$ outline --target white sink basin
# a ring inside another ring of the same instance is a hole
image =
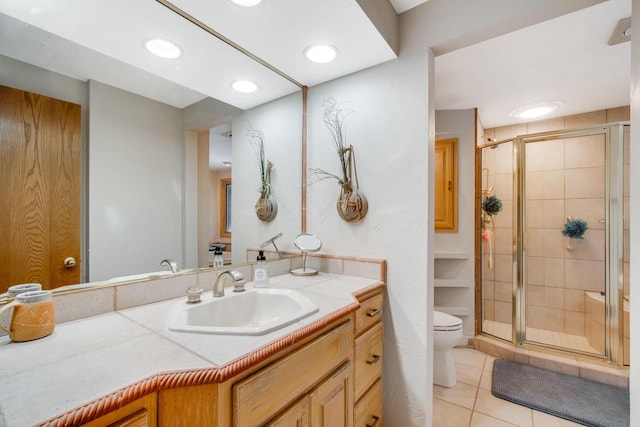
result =
[[[217,334],[240,335],[262,335],[290,324],[317,312],[318,308],[311,300],[296,290],[264,288],[248,290],[241,293],[233,293],[229,291],[225,297],[208,297],[203,302],[192,304],[184,304],[170,313],[167,322],[168,329],[175,331]]]

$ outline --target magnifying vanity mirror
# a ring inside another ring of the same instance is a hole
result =
[[[225,125],[234,142],[246,148],[232,150],[233,206],[234,233],[225,245],[233,251],[232,263],[246,263],[246,248],[255,247],[279,228],[290,233],[300,232],[300,203],[282,203],[278,217],[269,227],[244,226],[242,214],[245,195],[251,209],[255,203],[254,155],[242,130],[248,120],[265,132],[266,144],[284,141],[288,146],[269,154],[274,156],[300,145],[300,125],[288,127],[292,136],[272,135],[273,129],[287,128],[282,123],[300,123],[302,107],[300,87],[253,58],[170,9],[166,1],[131,2],[127,0],[46,1],[44,0],[0,1],[0,86],[76,105],[79,110],[77,128],[78,154],[68,168],[78,177],[71,192],[46,194],[46,200],[63,200],[78,207],[76,211],[65,210],[69,226],[57,227],[61,214],[38,213],[38,221],[28,222],[30,205],[5,181],[0,182],[9,192],[0,194],[4,206],[12,206],[12,215],[26,219],[18,225],[5,214],[0,221],[0,266],[0,294],[14,284],[40,282],[47,289],[86,282],[106,284],[114,277],[135,277],[164,269],[159,264],[162,259],[175,259],[183,271],[208,267],[209,244],[219,239],[219,186],[208,167],[210,157],[217,154],[210,143],[214,129]],[[156,58],[143,47],[149,37],[163,35],[175,43],[183,54],[175,59]],[[300,182],[301,164],[277,157],[274,188]],[[225,13],[225,19],[237,19],[236,29],[241,30],[243,9],[222,1],[214,7]],[[234,91],[230,86],[234,79],[250,76],[259,88],[253,95]],[[289,97],[291,108],[280,108],[276,114],[261,114],[260,107],[276,97],[278,102]],[[178,0],[174,1],[205,24],[211,21],[189,9],[197,2]],[[21,128],[40,129],[40,123],[24,123]],[[19,234],[9,240],[4,232],[13,229]],[[52,134],[32,133],[45,142]],[[37,235],[36,248],[26,244]],[[74,257],[75,265],[64,265],[67,258]],[[18,180],[19,172],[13,171],[12,183]],[[44,261],[33,258],[42,253]]]
[[[292,270],[291,274],[299,276],[308,276],[315,275],[319,272],[315,269],[309,268],[306,267],[307,255],[309,253],[314,253],[319,251],[322,247],[322,243],[320,239],[314,235],[306,233],[304,233],[297,236],[294,241],[294,245],[303,252],[303,267],[301,268]]]

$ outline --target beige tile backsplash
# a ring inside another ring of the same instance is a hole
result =
[[[210,291],[221,270],[206,270],[196,272],[164,277],[152,280],[124,283],[111,286],[96,287],[54,295],[57,322],[61,323],[132,307],[184,296],[188,287],[199,286],[205,291]],[[384,260],[376,259],[364,259],[353,257],[342,257],[324,254],[309,256],[308,262],[324,273],[342,274],[382,281],[386,281],[386,264]],[[270,275],[286,274],[292,269],[301,267],[301,256],[279,260],[269,260]],[[246,264],[232,267],[242,274],[247,281],[253,281],[253,264]],[[225,285],[233,286],[229,279]]]

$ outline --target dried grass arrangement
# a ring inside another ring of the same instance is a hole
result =
[[[261,181],[260,196],[255,205],[255,211],[257,216],[261,221],[270,222],[277,216],[278,208],[277,202],[272,192],[272,187],[270,182],[273,163],[266,159],[264,145],[264,133],[249,126],[248,130],[248,134],[255,151],[257,160],[259,165]]]
[[[311,168],[310,171],[316,175],[319,180],[330,178],[336,179],[341,188],[341,192],[336,205],[340,217],[350,223],[360,222],[364,218],[368,210],[368,203],[366,197],[360,192],[356,164],[354,147],[346,144],[346,128],[345,121],[352,110],[339,103],[333,98],[328,98],[323,103],[323,120],[331,135],[341,166],[341,175],[337,175],[320,168]]]

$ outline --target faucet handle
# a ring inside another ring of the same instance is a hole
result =
[[[245,285],[246,281],[241,273],[237,271],[231,271],[230,273],[233,278],[234,287],[233,291],[236,292],[242,292],[246,290]]]
[[[187,302],[190,303],[197,303],[201,301],[201,296],[204,290],[200,287],[189,287],[186,292],[188,298]]]

